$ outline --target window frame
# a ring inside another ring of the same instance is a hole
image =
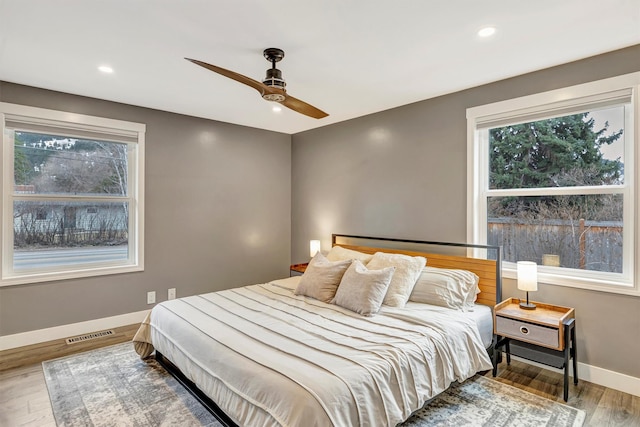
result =
[[[487,244],[487,197],[511,196],[590,194],[622,194],[624,202],[623,213],[623,273],[592,272],[585,272],[575,269],[538,266],[540,283],[639,296],[640,296],[640,262],[637,258],[640,254],[640,204],[636,194],[640,186],[640,179],[637,171],[640,166],[640,103],[639,99],[640,85],[640,72],[620,76],[550,91],[468,108],[466,113],[467,123],[467,242],[475,244]],[[625,140],[624,144],[625,180],[623,185],[612,185],[597,189],[593,187],[580,187],[509,189],[489,190],[489,145],[487,129],[506,125],[538,120],[622,104],[627,99],[631,106],[625,109]],[[503,261],[503,277],[516,279],[515,263]]]
[[[0,279],[0,287],[32,283],[144,271],[144,184],[145,142],[146,124],[137,123],[8,103],[0,102],[0,129],[2,140],[2,146],[0,150],[0,161],[2,168],[0,175],[0,186],[2,193],[2,208],[0,212],[0,255],[2,266],[2,275]],[[123,201],[129,204],[128,232],[128,256],[126,260],[79,264],[29,270],[17,272],[13,270],[14,238],[13,217],[14,201],[29,200],[67,202],[106,202]],[[127,144],[128,157],[127,170],[128,175],[126,196],[53,194],[36,195],[20,194],[14,191],[14,142],[7,138],[7,128],[15,128],[11,123],[19,123],[21,129],[35,131],[42,128],[53,129],[61,135],[90,139],[96,135],[102,140]]]

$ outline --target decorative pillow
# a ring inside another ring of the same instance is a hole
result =
[[[414,257],[406,255],[376,252],[371,260],[367,265],[367,269],[374,270],[393,266],[397,268],[394,274],[388,290],[383,302],[384,305],[395,307],[404,307],[422,270],[425,266],[427,260],[423,257]]]
[[[452,308],[462,310],[466,310],[473,307],[473,304],[479,292],[478,285],[479,278],[475,273],[465,270],[425,267],[418,280],[410,296],[411,301]]]
[[[296,288],[293,294],[308,296],[327,303],[331,301],[335,295],[336,291],[345,272],[350,265],[352,261],[348,260],[333,262],[328,261],[322,253],[318,252],[309,263]]]
[[[334,299],[332,303],[366,316],[371,316],[376,314],[379,310],[395,271],[395,267],[389,267],[377,270],[368,270],[360,260],[354,260],[342,278]]]
[[[350,259],[351,260],[358,259],[365,265],[372,259],[373,255],[349,249],[344,248],[340,246],[334,246],[327,255],[326,258],[330,261],[337,261]]]

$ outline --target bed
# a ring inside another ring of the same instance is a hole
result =
[[[341,254],[367,254],[368,265],[397,257],[426,260],[427,267],[420,267],[419,280],[429,276],[428,272],[464,272],[475,276],[473,302],[461,296],[459,309],[426,303],[418,297],[418,283],[412,290],[408,301],[394,305],[379,304],[375,312],[358,312],[345,297],[346,277],[360,272],[356,279],[377,280],[372,289],[400,272],[401,266],[362,270],[364,263],[351,260],[331,301],[304,292],[304,283],[309,283],[312,269],[322,265],[314,257],[305,275],[164,302],[155,306],[134,338],[135,349],[144,357],[155,351],[155,357],[216,415],[224,426],[308,426],[397,425],[455,381],[463,381],[478,372],[492,369],[490,352],[494,345],[491,308],[501,299],[499,247],[355,236],[334,234],[332,238],[332,252],[340,248]],[[386,292],[385,299],[391,295],[391,287],[381,288]],[[341,260],[328,262],[334,267]],[[352,287],[359,293],[363,286]],[[383,281],[383,270],[389,273]]]

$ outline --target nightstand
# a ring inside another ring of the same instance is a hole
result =
[[[578,385],[576,341],[575,309],[571,308],[535,302],[536,310],[525,310],[519,307],[520,299],[512,298],[495,305],[494,312],[494,332],[497,336],[493,354],[493,377],[497,375],[497,365],[500,348],[504,347],[508,365],[513,354],[526,359],[564,370],[564,401],[568,399],[569,360],[573,357],[573,370],[574,384]],[[517,345],[511,347],[512,342]]]
[[[308,265],[308,263],[305,263],[301,264],[296,264],[290,265],[290,276],[301,275],[305,272]]]

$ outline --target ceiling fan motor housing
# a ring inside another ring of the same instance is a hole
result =
[[[284,52],[282,49],[274,48],[266,48],[263,53],[264,57],[272,64],[272,68],[267,70],[265,78],[262,83],[269,87],[279,89],[281,89],[284,93],[286,84],[283,78],[280,70],[276,68],[276,62],[279,62],[284,56]],[[281,102],[285,100],[285,95],[282,93],[263,93],[262,95],[263,99],[270,101]]]
[[[275,68],[267,69],[266,78],[262,81],[267,86],[280,89],[285,90],[286,84],[282,78],[282,74],[280,70]],[[263,98],[266,100],[280,102],[284,101],[285,97],[283,94],[276,93],[274,94],[263,94]]]

